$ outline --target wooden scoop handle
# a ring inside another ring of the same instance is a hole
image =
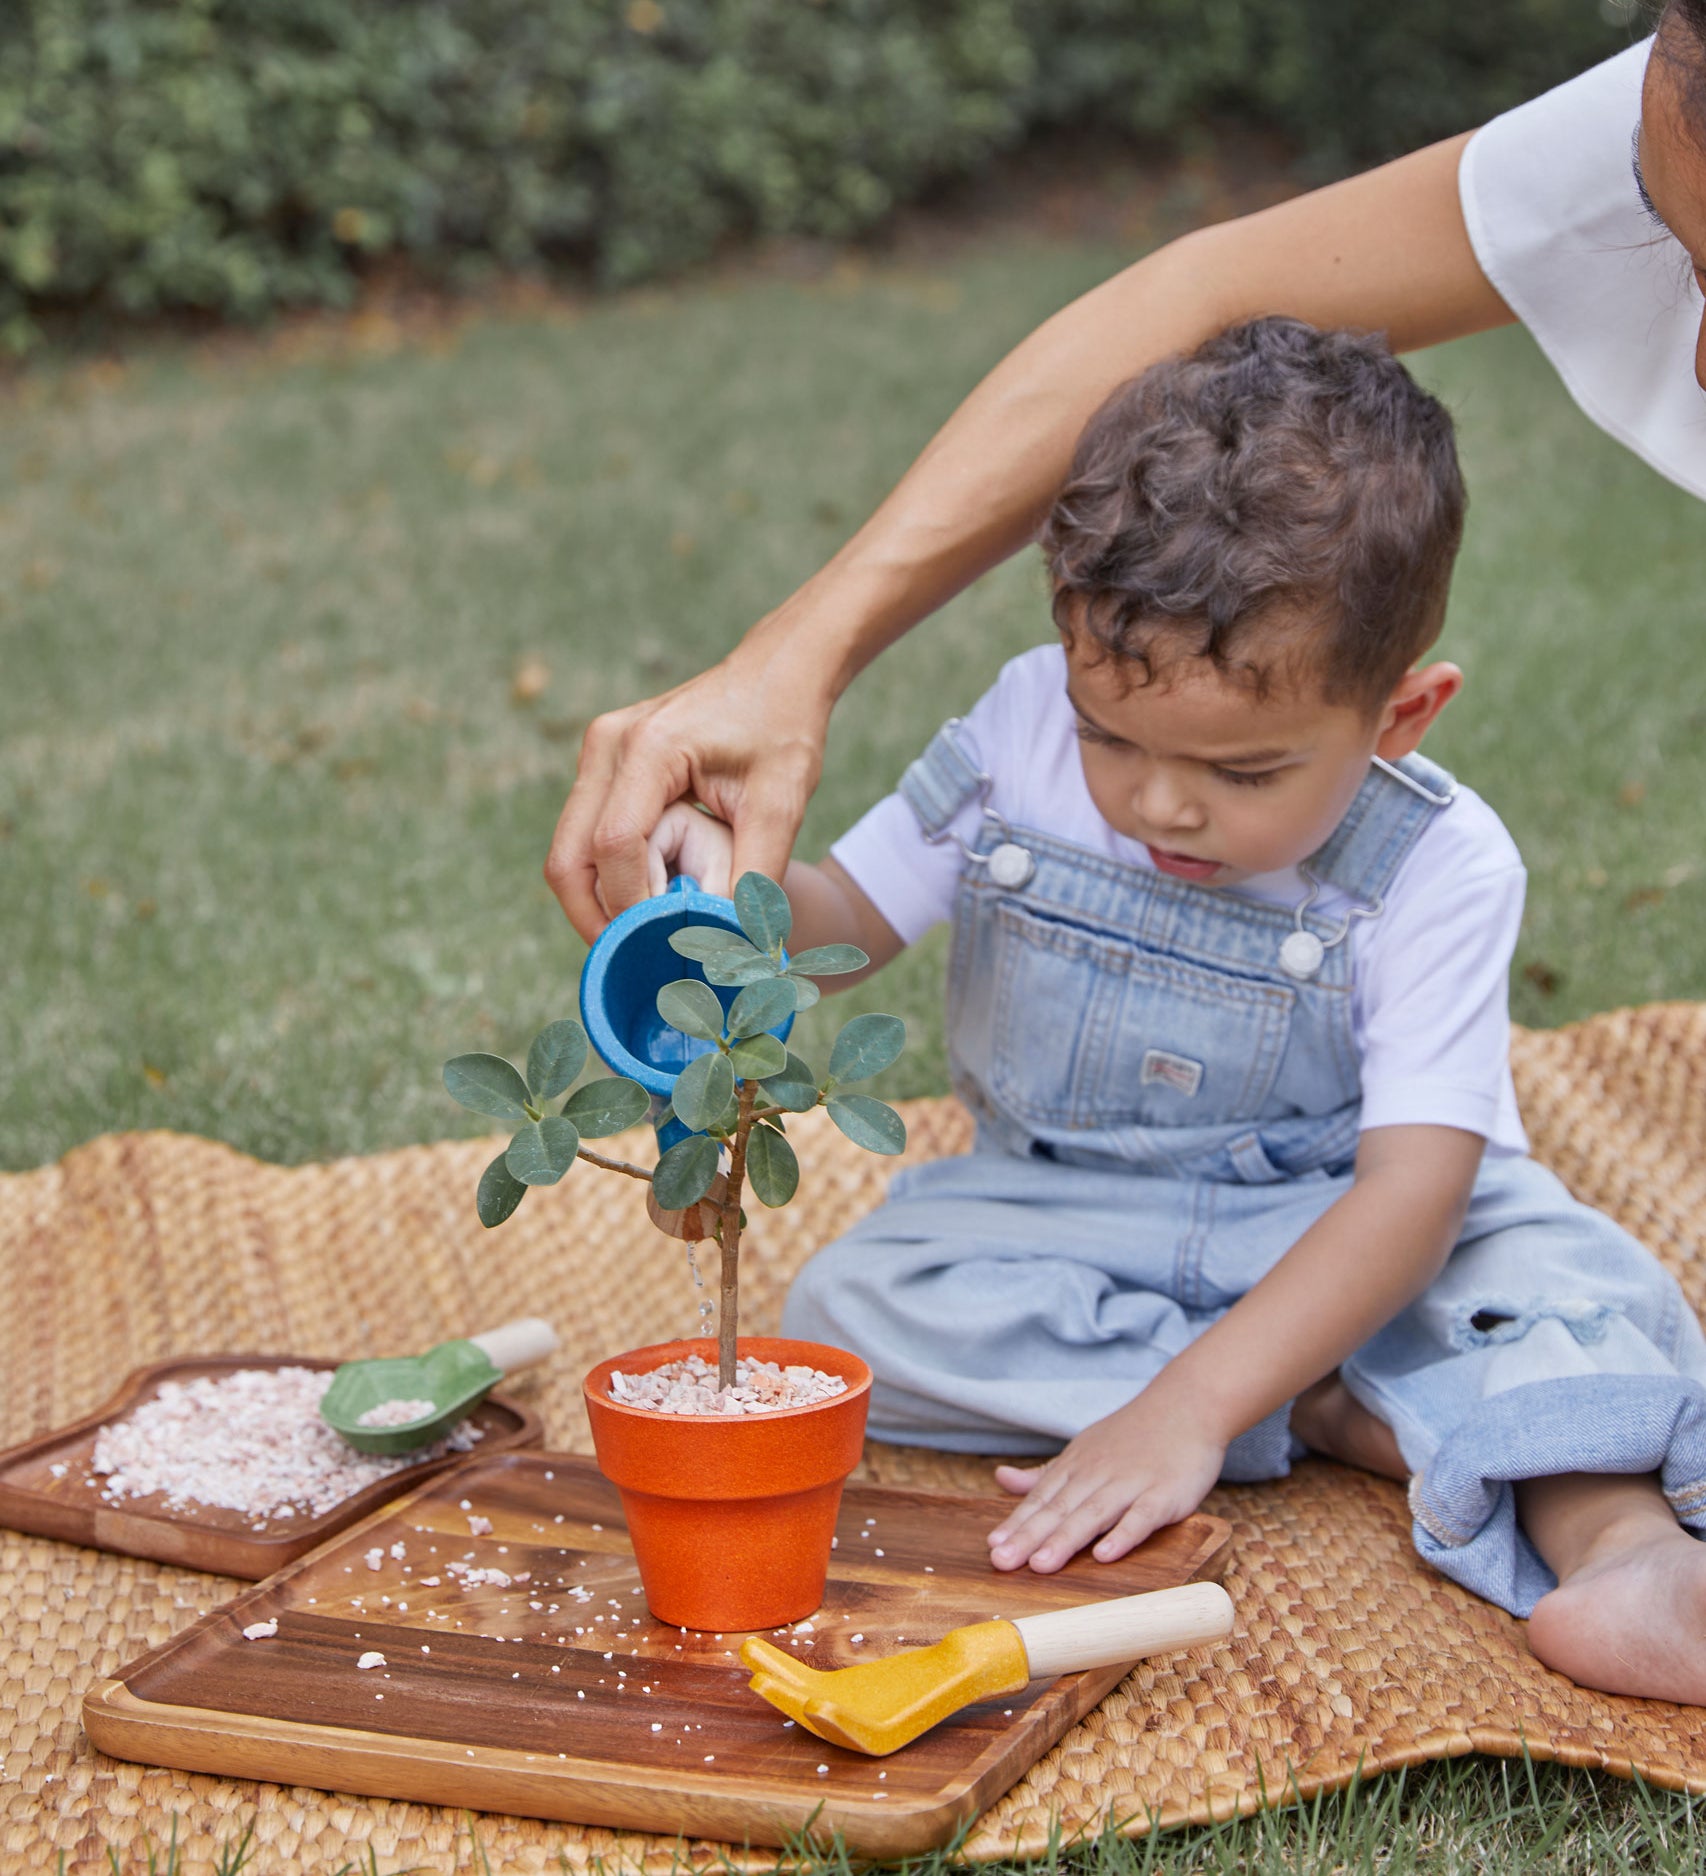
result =
[[[1034,1680],[1141,1659],[1155,1653],[1189,1648],[1225,1639],[1232,1632],[1233,1604],[1224,1589],[1216,1583],[1200,1582],[1154,1592],[1106,1600],[1015,1619]]]
[[[559,1340],[551,1325],[536,1316],[515,1320],[488,1331],[468,1337],[468,1341],[481,1350],[501,1373],[509,1373],[543,1359],[558,1348]]]

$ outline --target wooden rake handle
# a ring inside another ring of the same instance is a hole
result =
[[[1032,1678],[1046,1679],[1062,1674],[1142,1659],[1154,1654],[1226,1640],[1233,1630],[1233,1604],[1219,1583],[1201,1582],[1153,1592],[1102,1601],[1014,1619],[1013,1624],[1023,1640]]]

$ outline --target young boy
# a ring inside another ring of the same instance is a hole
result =
[[[978,1121],[977,1151],[897,1176],[886,1203],[805,1266],[786,1303],[785,1332],[853,1347],[873,1366],[872,1434],[961,1451],[1054,1455],[995,1475],[1020,1501],[989,1537],[995,1567],[1054,1570],[1088,1542],[1107,1561],[1194,1509],[1217,1479],[1276,1478],[1310,1448],[1409,1481],[1417,1549],[1444,1573],[1529,1620],[1535,1654],[1580,1682],[1610,1691],[1706,1703],[1706,1515],[1706,1339],[1675,1285],[1646,1251],[1528,1158],[1509,1075],[1506,983],[1524,896],[1520,857],[1491,809],[1416,751],[1463,677],[1422,657],[1440,631],[1464,507],[1449,418],[1375,340],[1271,318],[1239,327],[1124,386],[1091,421],[1043,533],[1060,642],[1016,658],[964,721],[951,723],[820,867],[789,867],[797,946],[853,940],[880,966],[940,919],[953,918],[947,1033],[956,1087]],[[683,806],[654,835],[653,859],[727,890],[727,830]]]

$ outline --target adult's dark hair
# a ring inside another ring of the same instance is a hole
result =
[[[1139,667],[1144,683],[1179,656],[1202,657],[1262,693],[1279,681],[1311,683],[1329,700],[1375,709],[1440,630],[1466,503],[1450,417],[1376,338],[1272,316],[1235,326],[1186,356],[1165,360],[1115,391],[1090,420],[1040,537],[1054,581],[1054,617],[1063,633],[1085,632],[1108,652]]]

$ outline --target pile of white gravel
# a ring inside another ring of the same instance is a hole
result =
[[[191,1505],[235,1511],[255,1520],[322,1514],[379,1478],[452,1452],[468,1452],[483,1434],[464,1420],[445,1439],[405,1456],[368,1455],[351,1448],[319,1415],[320,1400],[332,1378],[330,1371],[290,1367],[274,1370],[237,1370],[223,1376],[165,1383],[123,1420],[99,1429],[91,1465],[107,1503],[159,1494],[172,1509]]]
[[[816,1404],[846,1392],[845,1378],[803,1365],[783,1367],[779,1363],[738,1358],[733,1388],[719,1390],[716,1367],[696,1354],[640,1375],[612,1372],[609,1397],[623,1405],[673,1414],[747,1415]]]

